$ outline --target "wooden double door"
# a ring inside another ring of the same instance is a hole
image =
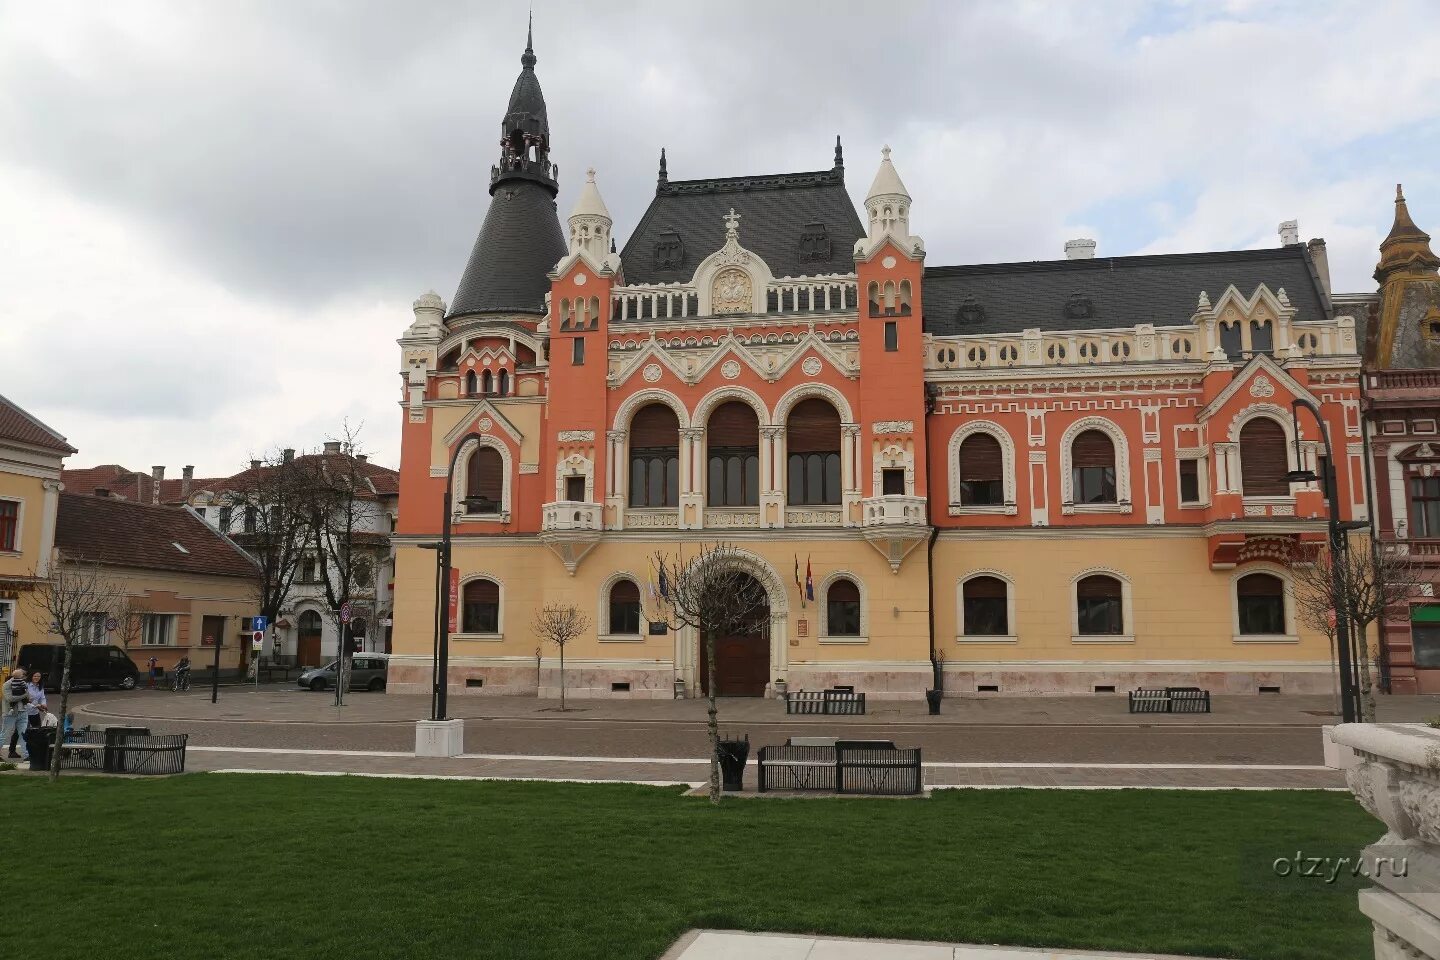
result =
[[[755,611],[753,628],[744,632],[715,638],[715,694],[724,697],[761,697],[765,695],[771,665],[768,603]],[[702,692],[708,696],[711,682],[707,651],[703,639],[699,649],[700,673]],[[763,592],[756,583],[754,590],[763,597]]]

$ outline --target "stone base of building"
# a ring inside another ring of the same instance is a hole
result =
[[[814,691],[841,686],[853,686],[856,691],[865,693],[867,700],[924,700],[924,691],[932,685],[933,672],[929,664],[924,662],[904,667],[889,665],[868,668],[858,665],[790,664],[786,675],[787,691]]]
[[[946,663],[944,688],[946,695],[1059,696],[1107,693],[1123,694],[1139,687],[1191,686],[1205,689],[1216,695],[1295,694],[1320,695],[1333,693],[1335,681],[1328,668],[1275,670],[1139,669],[1135,667],[1111,668],[1104,665],[1079,665],[1074,669],[1038,668],[980,669],[961,663]]]

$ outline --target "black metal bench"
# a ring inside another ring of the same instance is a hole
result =
[[[822,691],[808,691],[786,692],[786,714],[853,715],[864,715],[866,710],[864,693],[857,693],[851,688],[834,688]]]
[[[1129,713],[1211,713],[1210,692],[1197,687],[1167,687],[1165,688],[1139,688],[1129,693]]]
[[[890,741],[835,741],[826,745],[817,738],[797,738],[803,742],[761,748],[757,758],[757,788],[759,792],[778,790],[821,791],[855,795],[913,795],[923,791],[921,749],[899,749]]]

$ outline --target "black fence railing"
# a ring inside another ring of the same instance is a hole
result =
[[[818,791],[860,795],[911,795],[920,793],[923,788],[921,750],[897,748],[889,741],[838,741],[832,746],[772,746],[761,748],[757,758],[757,788],[759,792],[779,790],[796,791]]]
[[[1130,692],[1128,697],[1130,713],[1211,713],[1210,692],[1197,687],[1167,687],[1165,688],[1139,688]]]
[[[799,691],[786,694],[786,714],[847,715],[864,715],[866,711],[865,694],[845,689],[831,689],[822,691]]]

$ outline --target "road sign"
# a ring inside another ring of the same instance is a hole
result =
[[[252,632],[252,649],[257,652],[262,650],[264,638],[264,632],[259,630]]]
[[[104,624],[105,630],[108,632],[114,632],[118,627],[118,621],[113,617],[107,617]]]
[[[264,632],[268,627],[268,618],[264,616],[257,616],[252,619],[252,629],[257,632]]]
[[[349,624],[352,618],[352,608],[350,602],[347,601],[341,604],[340,613],[340,617],[342,624]]]

